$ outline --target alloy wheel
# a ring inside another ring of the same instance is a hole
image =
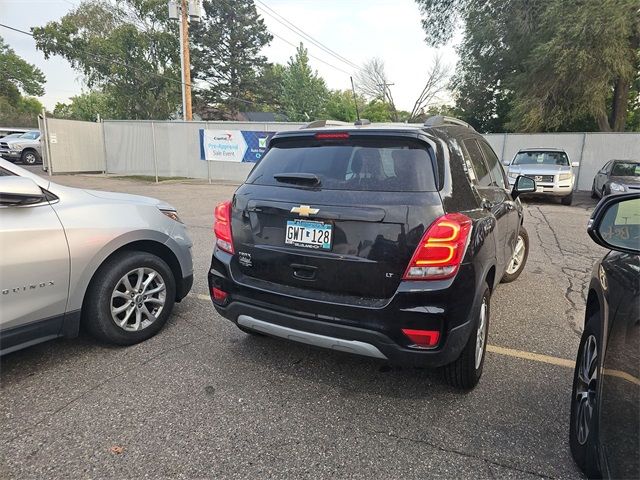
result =
[[[511,275],[517,272],[521,266],[524,259],[526,247],[525,242],[522,236],[518,236],[515,249],[510,262],[506,270],[507,274]]]
[[[575,428],[576,428],[576,437],[580,445],[584,445],[589,437],[591,421],[595,411],[596,401],[597,375],[597,341],[595,335],[590,335],[584,343],[579,362],[577,375],[576,394],[574,401],[577,401]]]
[[[160,274],[152,268],[140,267],[129,272],[118,281],[112,293],[110,307],[112,319],[122,329],[129,332],[134,332],[142,330],[154,323],[162,312],[166,301],[166,288],[164,280]]]
[[[26,153],[24,159],[25,163],[31,165],[32,165],[36,163],[36,159],[35,154],[31,153]]]
[[[478,327],[476,334],[475,364],[476,371],[480,366],[484,353],[484,348],[486,340],[487,334],[487,313],[488,309],[487,300],[485,296],[482,301],[480,312]]]

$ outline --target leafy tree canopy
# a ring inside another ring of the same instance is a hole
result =
[[[416,0],[422,10],[422,21],[428,43],[437,46],[450,40],[460,21],[464,28],[463,40],[459,48],[460,60],[452,84],[457,109],[462,117],[481,131],[542,131],[598,129],[604,131],[623,131],[630,113],[637,105],[637,80],[640,67],[640,12],[637,7],[637,0],[582,0],[578,3],[561,0],[532,1],[484,2],[476,0]]]
[[[44,91],[45,76],[40,70],[17,55],[0,36],[0,124],[18,127],[37,127],[37,116],[43,108],[42,104],[36,99],[25,95],[42,96]]]
[[[166,119],[173,115],[180,104],[181,93],[178,23],[168,19],[166,0],[90,0],[82,3],[58,21],[32,29],[37,48],[48,58],[53,55],[59,55],[67,59],[73,67],[83,73],[87,87],[100,89],[109,96],[115,118],[147,119],[152,118]]]
[[[257,105],[264,100],[266,96],[273,97],[271,93],[265,91],[263,80],[268,84],[270,79],[262,76],[271,74],[266,59],[260,52],[272,39],[263,20],[258,14],[253,0],[237,0],[233,2],[209,0],[204,0],[205,16],[200,24],[192,24],[192,61],[194,78],[207,82],[199,93],[200,103],[207,105],[218,105],[221,115],[233,117],[238,111],[255,110]]]
[[[91,91],[72,97],[70,103],[57,103],[52,114],[58,118],[88,121],[96,121],[99,116],[104,119],[112,119],[118,117],[117,112],[113,112],[111,98],[106,94],[100,91]]]
[[[307,51],[301,42],[295,56],[291,57],[283,72],[282,78],[281,101],[285,113],[290,121],[310,121],[325,117],[325,108],[329,94],[324,81],[317,73],[311,69]]]

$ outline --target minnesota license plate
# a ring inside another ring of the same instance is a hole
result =
[[[288,220],[286,227],[285,244],[288,244],[300,247],[328,250],[331,250],[332,232],[332,225],[321,222],[302,220]]]

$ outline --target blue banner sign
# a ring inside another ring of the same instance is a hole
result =
[[[228,130],[220,130],[200,129],[200,148],[202,160],[211,161],[248,162],[254,163],[260,160],[266,149],[269,141],[276,132]]]

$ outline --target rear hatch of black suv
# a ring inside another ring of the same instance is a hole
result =
[[[296,297],[354,305],[383,305],[394,295],[417,245],[430,224],[444,213],[437,186],[437,162],[432,143],[411,131],[316,131],[279,135],[274,138],[267,153],[236,193],[230,214],[234,257],[231,267],[235,280],[244,285]]]

